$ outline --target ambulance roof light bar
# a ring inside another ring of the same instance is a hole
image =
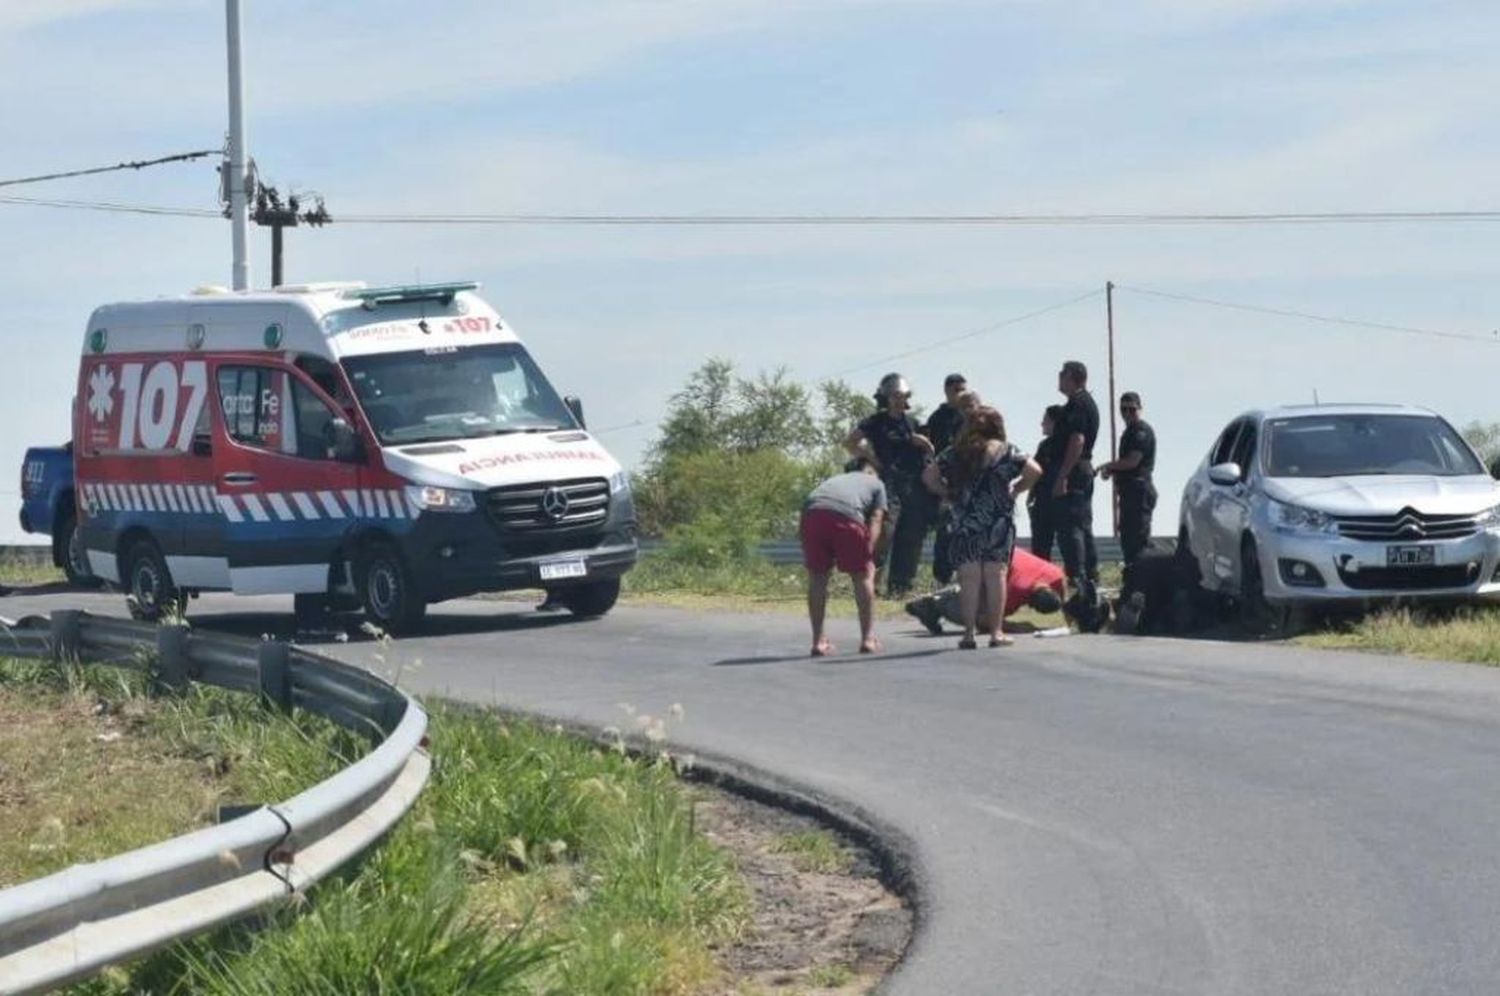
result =
[[[425,301],[437,301],[444,305],[450,304],[458,293],[477,289],[480,285],[472,280],[446,283],[406,285],[363,289],[351,289],[344,292],[346,298],[360,301],[363,307],[371,309],[383,304]]]

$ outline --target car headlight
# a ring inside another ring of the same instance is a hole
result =
[[[1475,522],[1479,529],[1500,529],[1500,504],[1486,510],[1475,516]]]
[[[405,492],[409,503],[425,511],[444,512],[472,512],[476,507],[474,492],[468,490],[452,489],[430,486],[413,486],[406,487]]]
[[[1279,529],[1298,533],[1328,535],[1338,535],[1338,524],[1335,518],[1323,512],[1273,500],[1269,502],[1269,515],[1272,525]]]
[[[623,469],[613,474],[609,480],[610,490],[611,494],[617,494],[623,491],[629,490],[630,486],[629,478],[627,474]]]

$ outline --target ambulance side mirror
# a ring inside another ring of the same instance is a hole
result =
[[[336,416],[327,423],[327,441],[334,458],[341,462],[359,462],[363,457],[361,441],[348,421]]]
[[[569,395],[564,400],[565,405],[572,414],[578,423],[580,427],[586,428],[586,422],[582,402],[578,397]]]

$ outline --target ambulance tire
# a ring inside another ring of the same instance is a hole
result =
[[[62,568],[69,584],[78,587],[96,587],[98,579],[93,576],[88,564],[80,527],[73,512],[67,511],[62,514],[57,524],[54,537],[54,559]]]
[[[166,562],[155,543],[149,539],[142,539],[135,542],[130,548],[125,561],[125,570],[122,574],[130,615],[137,620],[152,622],[182,614],[185,601],[173,582]]]
[[[395,547],[383,541],[374,541],[366,547],[360,559],[358,575],[363,609],[370,622],[385,632],[396,635],[411,633],[421,622],[428,605],[417,589],[414,577]]]
[[[616,603],[621,589],[621,580],[614,578],[578,585],[573,585],[556,589],[554,594],[557,600],[576,616],[583,618],[598,618],[608,613]]]

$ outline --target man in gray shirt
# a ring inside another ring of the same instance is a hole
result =
[[[830,575],[835,566],[851,576],[861,629],[860,653],[877,653],[881,646],[873,635],[874,553],[888,505],[887,492],[872,461],[858,457],[846,464],[845,472],[825,480],[814,489],[804,503],[800,532],[805,566],[809,575],[808,607],[813,634],[812,657],[827,656],[835,651],[824,630]]]

